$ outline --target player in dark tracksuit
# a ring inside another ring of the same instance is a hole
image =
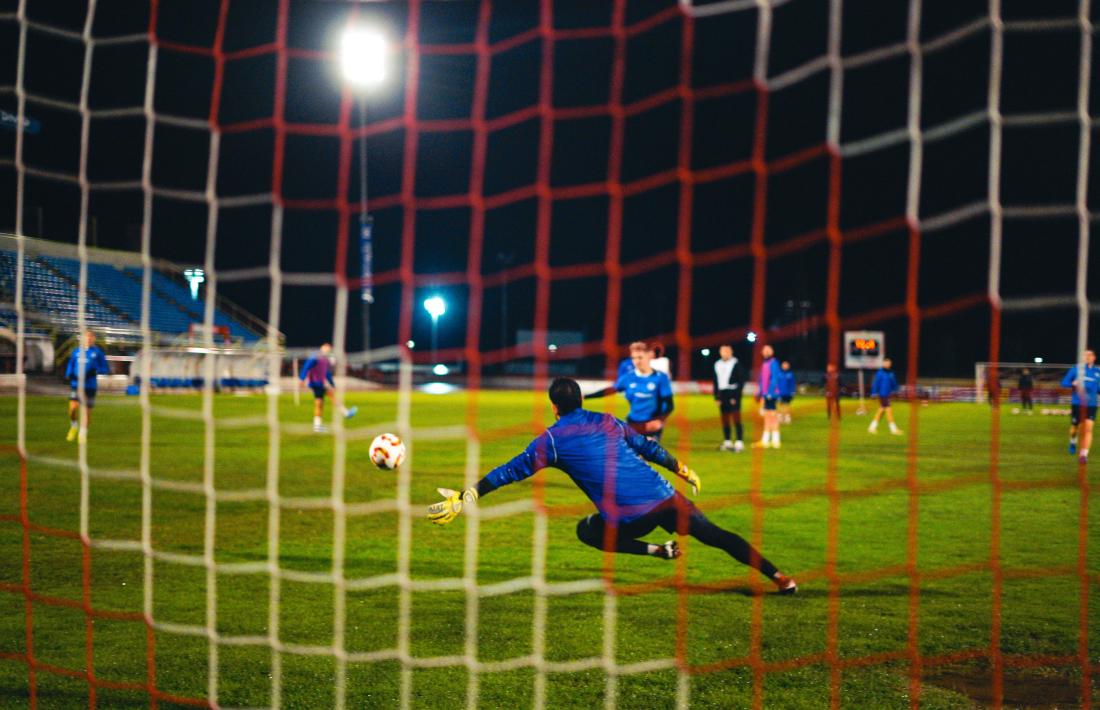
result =
[[[1029,368],[1024,368],[1019,375],[1018,385],[1021,401],[1021,408],[1029,414],[1033,414],[1033,401],[1032,396],[1034,385],[1034,380]]]
[[[715,401],[718,402],[724,439],[719,450],[739,452],[743,450],[743,427],[741,417],[741,405],[746,373],[745,367],[733,354],[732,345],[724,344],[719,347],[719,358],[714,364],[713,392]],[[736,440],[731,441],[731,422],[736,428]]]

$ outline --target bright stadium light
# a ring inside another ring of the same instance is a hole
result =
[[[449,368],[444,364],[440,363],[435,365],[432,370],[434,375],[441,376],[446,376],[449,372]]]
[[[192,269],[184,269],[183,274],[189,285],[191,294],[192,300],[198,300],[198,296],[200,285],[205,282],[205,274],[203,269],[197,268]]]
[[[424,309],[429,313],[434,321],[446,313],[446,305],[444,300],[438,296],[433,296],[424,300],[423,305]]]
[[[388,43],[384,35],[378,31],[367,27],[353,25],[346,28],[341,36],[340,49],[341,67],[345,80],[356,88],[369,89],[376,87],[386,79],[387,70]]]
[[[700,350],[702,357],[709,357],[712,351],[708,348],[704,348]]]
[[[414,349],[415,347],[415,341],[414,341],[410,339],[406,341],[406,347],[409,349]]]
[[[558,350],[558,346],[554,343],[550,343],[548,346],[548,350],[551,352],[555,352]]]
[[[755,342],[757,339],[757,335],[755,332],[749,331],[746,337],[746,340],[751,343]]]
[[[1034,363],[1039,364],[1043,363],[1044,361],[1045,360],[1041,357],[1035,357],[1034,359]]]
[[[423,300],[423,308],[428,312],[432,319],[431,338],[431,349],[433,361],[437,350],[437,339],[438,321],[440,317],[446,313],[446,304],[442,297],[435,295]]]

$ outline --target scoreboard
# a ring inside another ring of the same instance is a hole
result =
[[[885,356],[884,333],[880,331],[845,331],[844,337],[845,343],[845,367],[849,369],[876,369],[881,367]]]

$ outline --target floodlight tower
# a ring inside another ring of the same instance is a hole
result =
[[[370,351],[370,307],[374,300],[372,280],[373,247],[372,242],[372,220],[368,212],[367,189],[367,148],[366,125],[367,93],[382,84],[387,76],[390,47],[385,35],[376,29],[364,25],[350,24],[343,31],[340,41],[340,64],[345,83],[358,99],[360,125],[359,157],[360,167],[360,203],[359,226],[362,283],[360,290],[362,321],[362,348],[365,353]]]
[[[439,318],[446,313],[446,304],[442,297],[434,295],[424,300],[423,305],[424,309],[428,312],[432,320],[431,341],[432,361],[436,361],[437,341],[437,328]]]

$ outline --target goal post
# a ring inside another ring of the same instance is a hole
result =
[[[975,362],[974,387],[974,403],[990,403],[991,392],[997,392],[1001,403],[1019,402],[1019,396],[1017,382],[1024,370],[1028,370],[1033,377],[1034,387],[1032,395],[1034,402],[1052,405],[1068,405],[1071,397],[1071,391],[1061,385],[1064,374],[1077,365],[1060,363],[994,362]],[[993,370],[996,371],[997,383],[991,380]]]

